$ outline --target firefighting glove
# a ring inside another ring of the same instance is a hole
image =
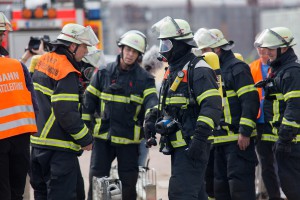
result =
[[[208,157],[207,146],[207,137],[203,136],[199,130],[196,130],[194,135],[192,139],[189,144],[189,147],[185,150],[187,154],[187,156],[193,160],[196,160],[207,161]]]
[[[157,144],[155,134],[156,136],[155,123],[156,125],[157,114],[158,110],[156,108],[152,108],[149,113],[146,115],[145,119],[144,130],[145,138],[147,139],[146,146],[148,148],[150,148],[152,146],[156,146]]]
[[[279,137],[278,141],[275,143],[274,148],[275,153],[277,157],[282,157],[280,158],[288,157],[291,152],[291,150],[292,140],[296,137],[298,130],[297,128],[289,126],[283,125],[281,125],[279,131],[278,135]]]

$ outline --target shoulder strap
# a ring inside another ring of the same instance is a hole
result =
[[[275,77],[277,76],[279,77],[284,74],[284,73],[287,69],[294,68],[300,68],[300,64],[298,60],[294,62],[292,62],[286,65],[276,73],[275,71]]]
[[[196,103],[196,99],[193,89],[193,80],[194,70],[197,63],[202,59],[204,58],[202,57],[196,57],[189,63],[188,68],[188,84],[189,100],[189,104],[191,105],[195,105]]]

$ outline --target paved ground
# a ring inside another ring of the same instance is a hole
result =
[[[158,151],[158,147],[152,147],[150,150],[150,158],[149,167],[155,169],[157,181],[156,185],[158,186],[156,187],[157,193],[157,200],[161,199],[162,200],[166,200],[168,199],[167,195],[168,191],[168,182],[170,175],[170,156],[163,155],[163,154]],[[91,152],[84,152],[82,156],[79,159],[83,176],[84,177],[85,185],[85,190],[87,193],[88,189],[88,178],[89,168],[90,158]],[[24,196],[24,200],[34,200],[32,190],[27,184],[27,191]]]

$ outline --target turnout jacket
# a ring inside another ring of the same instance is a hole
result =
[[[281,130],[285,125],[285,129],[289,128],[294,131],[293,137],[297,137],[293,141],[300,141],[299,131],[300,127],[300,66],[299,61],[292,48],[290,48],[277,59],[270,63],[271,71],[269,75],[268,82],[265,88],[266,93],[265,96],[264,108],[265,116],[265,120],[269,125],[269,129],[267,130],[269,134],[269,139],[273,141],[277,139],[277,135],[279,135],[285,132]]]
[[[186,145],[195,133],[196,127],[201,133],[203,138],[207,138],[212,134],[212,130],[218,125],[221,115],[222,103],[220,94],[218,90],[216,75],[210,66],[201,58],[196,57],[193,53],[187,53],[187,54],[174,63],[170,64],[167,71],[166,71],[160,92],[160,104],[159,109],[163,115],[161,119],[166,118],[174,119],[179,122],[180,126],[175,132],[168,135],[171,145],[175,148],[181,147]],[[176,78],[179,71],[184,71],[184,76],[176,91],[171,91],[170,88]],[[189,65],[190,70],[183,70]]]
[[[36,66],[33,76],[34,87],[37,95],[38,102],[40,106],[40,111],[37,119],[38,133],[32,136],[31,137],[31,143],[33,147],[44,148],[65,151],[70,151],[76,153],[80,153],[82,147],[89,145],[92,141],[92,137],[89,133],[88,129],[81,118],[80,107],[80,98],[79,90],[80,86],[79,79],[80,72],[76,69],[67,58],[67,56],[52,52],[41,56]]]
[[[236,141],[238,140],[238,134],[240,133],[245,136],[250,137],[255,135],[251,133],[255,127],[256,123],[256,119],[259,109],[259,99],[257,90],[254,86],[254,82],[248,65],[242,61],[236,58],[231,50],[227,51],[223,51],[219,57],[221,69],[222,77],[224,81],[226,95],[224,95],[224,108],[223,115],[222,119],[220,123],[220,127],[214,133],[214,144],[226,143]]]
[[[94,128],[93,137],[105,140],[110,140],[112,144],[122,145],[131,144],[138,144],[144,136],[143,131],[143,125],[145,114],[158,104],[157,92],[155,86],[155,82],[154,77],[136,63],[128,71],[120,70],[120,56],[118,56],[116,61],[108,64],[106,68],[98,71],[93,77],[89,86],[87,87],[84,99],[83,118],[89,125],[89,121],[93,119],[93,115],[95,116],[96,124]]]

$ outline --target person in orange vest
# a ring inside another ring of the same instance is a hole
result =
[[[85,200],[85,196],[83,184],[83,180],[79,164],[78,158],[84,150],[91,151],[93,139],[88,128],[82,119],[80,108],[83,102],[81,91],[82,86],[79,79],[80,75],[80,62],[88,52],[88,46],[94,46],[99,42],[95,34],[90,26],[85,27],[81,25],[69,23],[65,25],[55,41],[51,42],[54,47],[52,52],[47,53],[41,56],[36,66],[32,77],[37,95],[38,101],[42,106],[40,108],[40,113],[37,120],[38,133],[31,136],[31,143],[32,147],[31,156],[31,160],[30,183],[34,190],[35,200],[44,199]]]
[[[269,197],[269,199],[274,200],[281,200],[280,193],[280,188],[278,180],[278,175],[277,175],[275,166],[277,165],[273,151],[273,147],[278,138],[279,137],[272,134],[272,128],[269,123],[265,123],[265,116],[263,110],[265,92],[263,88],[257,88],[259,94],[260,102],[260,107],[259,112],[256,123],[257,139],[256,149],[258,154],[261,165],[261,175]],[[264,48],[256,47],[259,58],[251,63],[250,64],[251,73],[253,77],[255,83],[266,79],[268,74],[269,67],[268,62],[269,58],[267,54],[267,50]]]
[[[9,55],[4,47],[0,46],[0,51],[1,55],[0,60],[0,97],[1,101],[0,106],[0,159],[0,199],[11,200],[23,199],[23,195],[25,186],[27,173],[29,169],[30,145],[30,134],[37,132],[36,119],[36,115],[38,112],[38,105],[31,78],[26,66],[15,59],[4,57]],[[12,31],[11,24],[3,13],[0,11],[0,45],[6,31]]]

